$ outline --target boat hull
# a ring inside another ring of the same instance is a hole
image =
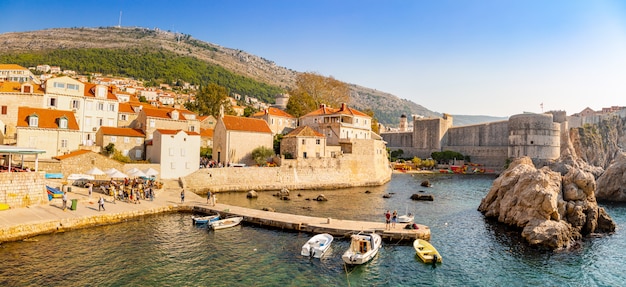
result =
[[[329,249],[331,245],[333,240],[333,236],[329,234],[323,233],[325,234],[318,234],[314,236],[310,239],[302,246],[301,253],[302,256],[308,256],[314,258],[321,258]]]
[[[435,261],[438,263],[442,263],[442,258],[438,251],[431,245],[428,241],[420,239],[416,239],[413,244],[416,253],[420,259],[425,263],[432,263]]]
[[[231,217],[233,218],[228,218],[211,222],[210,223],[210,227],[215,230],[223,229],[233,227],[239,225],[240,223],[243,219],[243,217]]]
[[[351,265],[359,265],[364,264],[368,262],[374,258],[377,254],[379,250],[382,245],[382,238],[377,234],[373,233],[371,234],[362,234],[352,235],[351,240],[351,245],[349,249],[342,255],[342,259],[346,264]]]
[[[219,214],[215,215],[198,217],[192,217],[192,220],[194,224],[199,225],[204,225],[210,223],[208,222],[213,222],[219,220],[220,216]]]

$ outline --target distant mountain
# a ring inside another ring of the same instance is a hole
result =
[[[499,117],[480,115],[452,115],[453,121],[453,125],[456,126],[462,126],[478,124],[492,122],[508,120],[508,117]]]
[[[294,85],[296,76],[299,72],[276,65],[273,61],[236,49],[228,48],[195,39],[191,35],[154,29],[130,27],[101,27],[97,28],[58,28],[35,31],[0,34],[0,55],[16,57],[21,54],[46,53],[62,50],[89,49],[105,49],[131,51],[148,51],[170,55],[178,55],[186,58],[177,62],[178,68],[190,62],[187,58],[193,58],[221,68],[254,81],[245,80],[219,70],[203,67],[203,71],[210,70],[207,75],[197,76],[203,79],[209,78],[218,83],[228,83],[232,85],[233,77],[239,83],[238,90],[251,96],[267,101],[267,95],[258,95],[256,90],[249,86],[262,86],[261,93],[284,90]],[[441,115],[411,101],[399,98],[395,95],[349,83],[352,96],[351,106],[361,110],[372,109],[380,122],[386,125],[397,125],[401,114],[431,117]],[[471,124],[502,119],[488,116],[454,116],[455,125],[464,124]],[[45,63],[28,63],[16,63],[28,66]],[[125,67],[124,71],[131,71],[137,67]],[[20,59],[25,62],[31,55],[26,55]],[[50,62],[45,64],[60,65],[60,63]],[[98,58],[92,59],[98,65]],[[96,72],[77,70],[79,72]],[[226,74],[227,79],[220,78]],[[258,85],[262,83],[270,86]]]

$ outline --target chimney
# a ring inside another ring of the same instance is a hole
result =
[[[326,105],[324,104],[320,104],[320,108],[325,109],[326,107]]]
[[[342,103],[341,106],[340,112],[341,111],[345,111],[346,109],[346,103]]]
[[[266,115],[269,114],[269,109],[266,108],[264,111],[265,116]]]

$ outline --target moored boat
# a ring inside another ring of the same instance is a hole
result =
[[[219,214],[215,214],[217,215],[199,216],[193,216],[192,219],[193,223],[199,225],[209,224],[207,223],[212,222],[219,220],[220,216]]]
[[[232,218],[228,218],[214,221],[209,223],[210,227],[215,230],[227,228],[236,226],[236,225],[240,224],[241,221],[243,221],[243,217],[230,217]]]
[[[398,216],[398,222],[401,223],[409,223],[413,222],[414,218],[414,215],[411,213],[409,213],[404,215]]]
[[[342,255],[342,259],[346,264],[353,265],[357,265],[366,263],[372,259],[378,252],[382,244],[382,240],[381,236],[375,233],[364,234],[360,233],[351,236],[351,244],[349,249]]]
[[[329,234],[325,233],[323,234],[318,234],[309,239],[302,247],[301,252],[301,256],[308,256],[314,258],[321,258],[329,249],[333,240],[333,236]]]
[[[434,247],[428,241],[420,239],[416,239],[413,244],[415,250],[419,258],[425,263],[431,263],[435,262],[438,263],[442,263],[442,257]]]

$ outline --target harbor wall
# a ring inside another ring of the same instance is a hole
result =
[[[8,204],[12,208],[26,207],[31,205],[44,204],[48,202],[47,192],[45,186],[45,172],[2,172],[0,175],[0,202]]]

